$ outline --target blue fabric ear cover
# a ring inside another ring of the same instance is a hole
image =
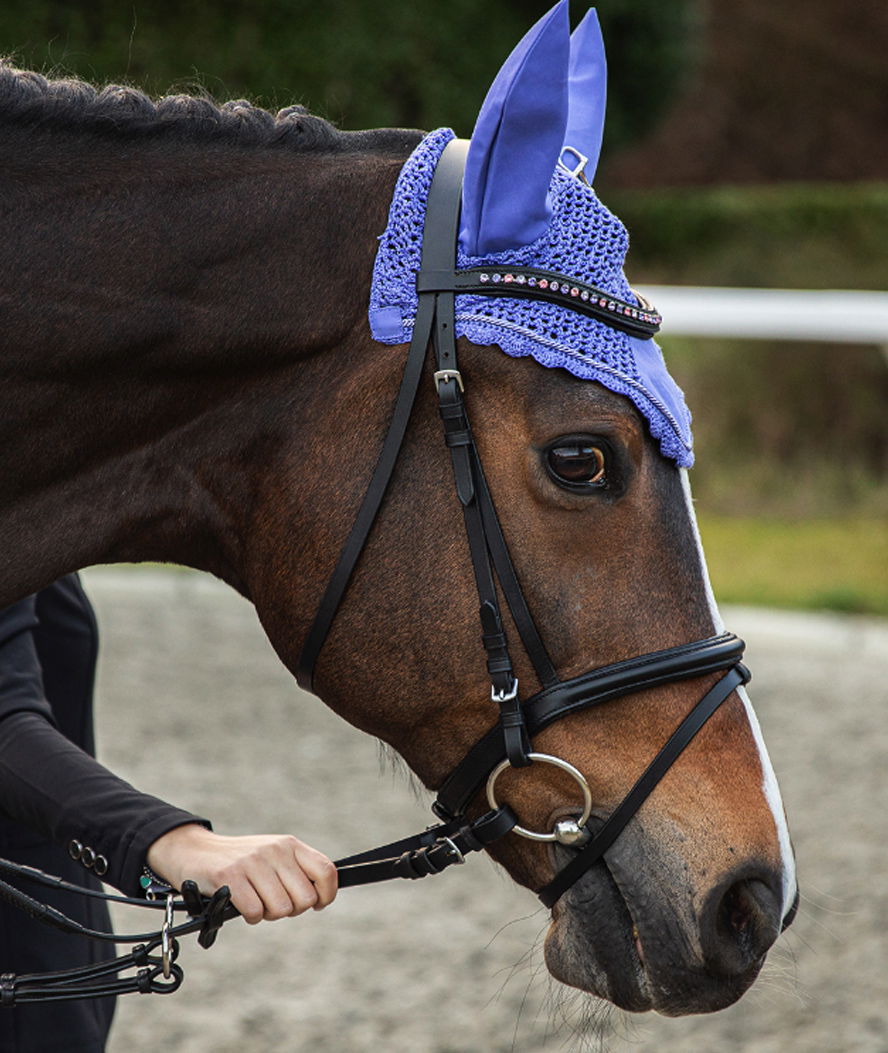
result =
[[[600,153],[605,118],[607,91],[607,66],[603,38],[595,8],[589,10],[570,38],[570,62],[568,84],[569,105],[567,126],[563,146],[572,148],[587,158],[584,174],[589,184],[593,183]]]
[[[545,232],[552,211],[547,198],[550,181],[563,145],[568,116],[568,69],[570,58],[570,38],[568,0],[562,0],[527,33],[503,65],[490,88],[479,113],[471,139],[464,178],[460,246],[469,256],[484,256],[528,244]]]
[[[606,98],[606,63],[598,20],[592,9],[570,37],[567,0],[561,0],[522,40],[499,72],[482,106],[468,152],[457,267],[526,267],[554,271],[594,286],[625,302],[636,302],[623,270],[629,239],[621,222],[600,202],[589,184],[557,164],[565,145],[589,158],[583,173],[591,182],[600,149]],[[663,454],[685,468],[693,463],[690,414],[654,340],[635,339],[571,308],[537,300],[459,294],[456,299],[456,333],[481,346],[496,346],[512,357],[532,357],[544,368],[563,368],[578,378],[595,381],[631,400],[645,419]],[[374,268],[369,317],[373,338],[385,344],[400,344],[409,341],[417,308],[416,277],[420,264],[426,201],[439,156],[454,133],[441,129],[426,136],[402,168]]]

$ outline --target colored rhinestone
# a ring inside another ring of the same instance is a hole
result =
[[[579,296],[580,290],[576,287],[572,287],[570,290],[570,295],[575,298]]]
[[[506,283],[512,283],[514,280],[514,276],[510,273],[504,274],[503,281]]]
[[[530,275],[527,279],[527,285],[530,287],[536,287],[537,283],[537,279]]]
[[[547,279],[543,278],[539,280],[539,287],[542,289],[547,289],[549,284]]]
[[[502,276],[498,273],[491,274],[491,279],[494,283],[498,283],[502,280]]]

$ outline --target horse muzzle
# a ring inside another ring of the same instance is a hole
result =
[[[786,924],[781,917],[782,889],[780,872],[767,862],[750,859],[723,874],[706,888],[694,887],[688,880],[688,861],[675,852],[665,851],[661,841],[639,823],[631,826],[608,854],[605,863],[586,872],[556,903],[545,949],[547,968],[557,980],[611,1001],[624,1010],[638,1012],[653,1010],[668,1016],[714,1012],[735,1003],[755,981],[768,951]],[[567,856],[565,849],[557,848],[555,856]]]

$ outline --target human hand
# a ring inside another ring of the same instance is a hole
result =
[[[326,856],[290,835],[225,836],[216,834],[197,824],[187,824],[173,829],[153,842],[146,855],[149,867],[178,890],[187,879],[194,880],[203,894],[210,895],[223,885],[229,886],[233,904],[249,924],[299,915],[309,908],[320,910],[334,900],[337,890],[337,874],[334,864]]]

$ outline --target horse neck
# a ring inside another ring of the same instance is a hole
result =
[[[331,386],[348,358],[366,342],[366,308],[373,255],[400,160],[365,153],[325,155],[211,145],[156,144],[125,149],[116,141],[32,135],[3,155],[17,158],[0,191],[12,220],[0,266],[5,341],[0,398],[0,550],[10,554],[0,569],[0,602],[34,590],[65,571],[100,561],[159,559],[201,566],[242,587],[239,550],[251,483],[250,463],[268,454],[293,419],[310,418],[310,394],[321,378]],[[333,349],[342,357],[338,371],[327,362]]]

